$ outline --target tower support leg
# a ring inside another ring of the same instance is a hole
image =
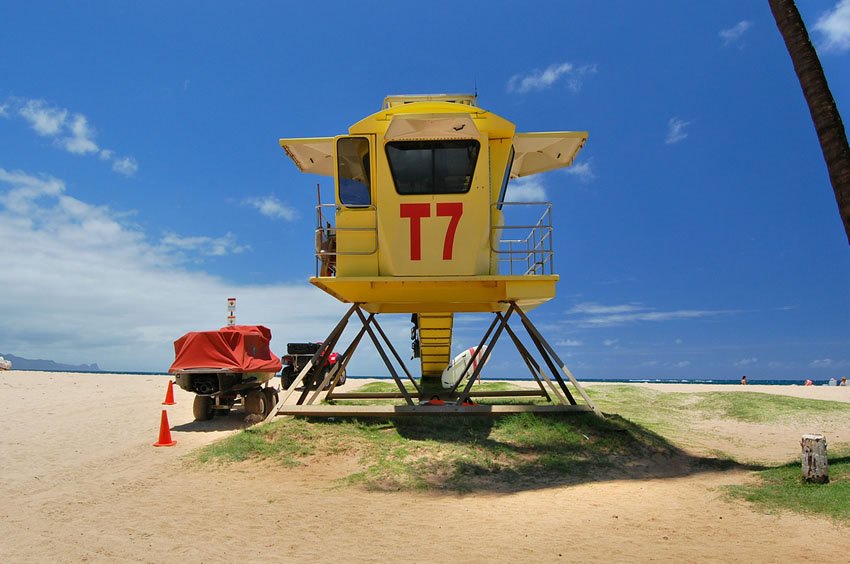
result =
[[[589,397],[584,389],[575,378],[564,362],[558,356],[554,350],[527,316],[517,305],[515,309],[521,318],[524,326],[529,335],[538,347],[545,361],[550,364],[553,359],[560,368],[562,373],[567,376],[574,387],[579,393],[584,401],[593,411],[598,416],[603,417],[602,413],[598,409]],[[554,373],[562,388],[567,394],[573,404],[576,403],[567,389],[559,372],[555,370]]]

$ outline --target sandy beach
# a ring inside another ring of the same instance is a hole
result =
[[[249,462],[213,468],[188,465],[185,458],[194,449],[244,428],[241,412],[202,423],[192,421],[192,395],[175,387],[176,405],[167,408],[176,447],[154,449],[168,376],[81,374],[12,371],[0,373],[2,478],[0,488],[0,560],[7,562],[79,561],[204,562],[250,561],[344,562],[555,561],[733,561],[772,562],[788,559],[843,561],[847,558],[847,529],[826,519],[786,513],[768,514],[726,497],[722,487],[754,479],[746,470],[709,471],[684,465],[645,470],[628,479],[590,481],[500,493],[450,494],[378,493],[339,485],[335,480],[356,470],[356,460],[317,456],[295,470]],[[730,436],[741,453],[756,447],[755,457],[782,462],[799,455],[799,436],[804,432],[826,432],[831,445],[850,443],[846,420],[835,420],[816,428],[778,427],[769,432],[743,424],[717,430],[721,436]],[[712,391],[749,391],[850,402],[850,388],[660,384],[628,384],[686,393]],[[709,438],[689,446],[698,454],[716,447]]]

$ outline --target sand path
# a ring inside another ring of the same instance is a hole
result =
[[[167,409],[177,447],[154,448],[167,378],[156,376],[56,374],[15,372],[0,374],[0,399],[5,400],[1,417],[0,561],[170,561],[201,562],[250,561],[348,562],[383,561],[552,561],[562,559],[597,561],[712,561],[847,560],[847,530],[822,519],[789,514],[766,515],[724,497],[722,486],[752,479],[746,471],[683,474],[674,478],[602,481],[501,494],[431,495],[369,492],[334,486],[334,479],[352,471],[352,460],[318,459],[294,471],[251,463],[234,465],[222,470],[188,468],[182,458],[194,448],[220,438],[242,426],[238,413],[201,424],[192,422],[191,395],[176,389],[177,405]]]

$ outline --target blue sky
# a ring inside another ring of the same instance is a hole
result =
[[[290,340],[321,340],[345,308],[309,285],[316,181],[329,193],[329,179],[302,175],[278,147],[277,138],[334,135],[376,110],[388,93],[470,92],[477,86],[480,105],[515,122],[520,131],[587,130],[591,136],[574,167],[511,184],[513,196],[544,198],[554,202],[556,270],[561,276],[557,298],[532,314],[579,378],[825,378],[850,373],[850,254],[815,133],[792,66],[766,2],[679,2],[543,2],[521,9],[508,2],[350,3],[5,3],[0,6],[0,338],[0,352],[72,363],[96,362],[108,370],[165,371],[172,360],[171,342],[185,332],[224,325],[226,297],[238,297],[238,322],[269,325],[277,352]],[[799,3],[840,110],[850,120],[850,0]],[[486,326],[485,317],[469,316],[458,321],[456,349],[472,346]],[[493,376],[518,375],[507,343],[487,367]],[[400,348],[407,352],[408,317],[396,315],[383,321]],[[364,349],[351,372],[375,374],[377,360]]]

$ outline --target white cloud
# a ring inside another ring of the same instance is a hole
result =
[[[269,195],[261,198],[249,198],[243,201],[243,204],[251,206],[255,208],[263,215],[273,219],[283,219],[288,221],[292,221],[298,218],[298,214],[296,210],[286,205],[280,201],[273,195]]]
[[[18,111],[19,115],[29,122],[31,127],[41,136],[54,136],[59,134],[62,130],[66,122],[68,110],[57,108],[47,106],[45,100],[28,100]]]
[[[810,364],[811,367],[820,368],[826,368],[831,367],[834,363],[833,359],[829,358],[825,358],[823,359],[819,359],[813,360]]]
[[[691,123],[675,117],[672,117],[668,122],[668,130],[665,142],[667,144],[675,144],[687,138],[688,134],[685,130]]]
[[[684,361],[674,362],[666,361],[653,360],[649,361],[644,361],[639,364],[644,367],[667,368],[685,368],[691,365],[691,361]]]
[[[604,315],[625,313],[644,310],[645,308],[637,304],[627,304],[610,306],[598,304],[593,302],[578,303],[567,312],[573,314],[577,313],[586,314],[600,314]]]
[[[814,28],[824,36],[825,40],[824,49],[829,50],[842,51],[850,49],[850,0],[842,0],[836,4],[833,10],[825,13],[815,23]]]
[[[625,304],[609,306],[590,302],[576,305],[566,312],[573,318],[569,322],[582,327],[603,327],[616,326],[640,322],[658,322],[705,318],[710,317],[735,313],[731,310],[686,310],[660,311],[637,304]]]
[[[576,67],[570,63],[563,63],[553,64],[542,70],[537,69],[527,74],[515,74],[509,80],[507,86],[507,92],[524,93],[547,89],[564,77],[568,89],[573,92],[578,92],[582,88],[584,76],[598,72],[596,65],[587,65]]]
[[[507,202],[539,202],[546,201],[547,198],[545,189],[539,176],[529,176],[511,180],[508,186],[505,198]]]
[[[82,155],[93,152],[98,152],[99,148],[93,140],[94,133],[88,125],[87,119],[83,115],[75,114],[68,127],[72,135],[61,140],[62,146],[69,152]]]
[[[619,343],[619,339],[607,339],[603,341],[603,345],[607,347],[615,346]]]
[[[246,245],[239,245],[234,235],[228,232],[224,236],[216,238],[205,236],[188,236],[184,237],[173,233],[166,233],[162,239],[160,245],[161,248],[168,251],[190,251],[205,256],[224,256],[230,254],[239,254],[251,248]]]
[[[113,163],[112,170],[129,177],[135,174],[138,170],[138,164],[134,157],[123,157],[121,158],[116,158]]]
[[[126,176],[132,176],[138,169],[138,164],[133,157],[115,158],[113,150],[100,148],[94,139],[95,131],[87,117],[79,113],[72,113],[67,109],[48,105],[46,101],[39,99],[22,100],[17,98],[11,98],[9,102],[2,105],[0,115],[7,115],[7,109],[11,106],[16,107],[17,115],[25,120],[38,135],[53,138],[56,145],[69,152],[78,155],[97,154],[101,160],[113,161],[112,170]]]
[[[47,358],[70,363],[97,362],[108,370],[165,371],[173,360],[173,341],[189,330],[213,329],[225,324],[225,298],[238,297],[237,322],[249,324],[262,323],[273,329],[273,349],[280,353],[288,341],[323,340],[347,307],[308,284],[235,285],[207,273],[189,270],[180,253],[151,242],[137,226],[122,224],[121,215],[105,207],[94,206],[68,195],[63,182],[56,178],[0,169],[0,289],[0,309],[6,322],[0,325],[0,342],[6,352],[29,358]],[[363,374],[381,373],[366,350],[358,354],[349,373]],[[396,333],[398,324],[409,327],[407,320],[381,320],[388,334]]]
[[[8,111],[9,105],[8,103],[3,103],[5,104],[0,104],[0,117],[9,117]]]
[[[556,346],[565,347],[578,347],[583,346],[584,343],[582,341],[574,339],[568,339],[564,340],[560,340],[556,342]]]
[[[736,367],[744,367],[756,364],[758,362],[758,358],[754,357],[749,357],[751,358],[746,358],[735,361],[733,364]]]
[[[563,170],[568,174],[575,176],[582,182],[588,182],[596,178],[589,161],[585,161],[580,163],[576,163],[569,167]]]
[[[737,42],[741,39],[745,32],[752,27],[752,22],[746,20],[742,20],[730,28],[724,29],[719,32],[719,35],[723,41],[723,46],[725,47]]]

